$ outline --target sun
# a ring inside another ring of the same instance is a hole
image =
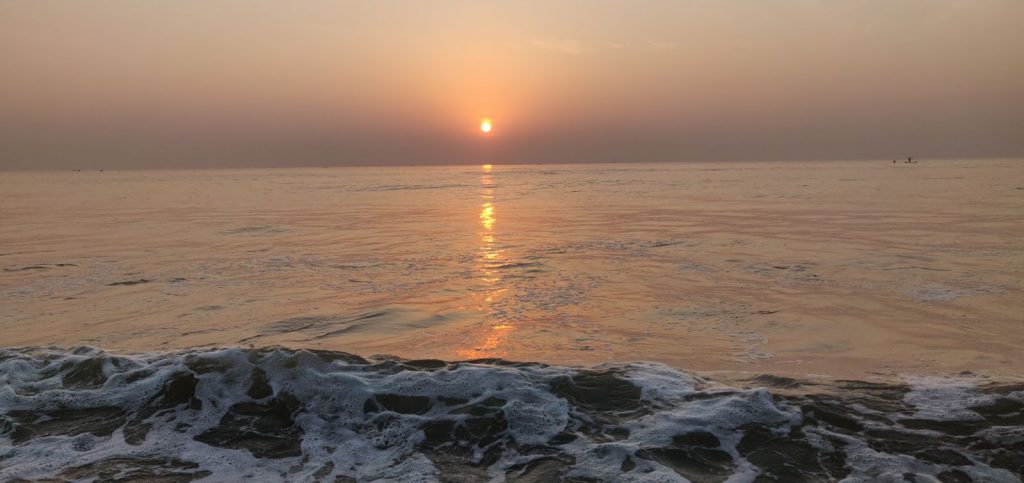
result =
[[[485,134],[487,134],[491,132],[493,128],[493,124],[491,118],[483,118],[480,122],[480,131]]]

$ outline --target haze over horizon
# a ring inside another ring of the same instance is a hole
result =
[[[838,2],[799,0],[772,2],[721,1],[653,2],[444,2],[281,2],[217,1],[82,3],[10,0],[0,7],[0,169],[151,168],[721,160],[1024,156],[1024,2],[933,0]],[[484,136],[477,127],[482,118],[494,119],[494,131]]]

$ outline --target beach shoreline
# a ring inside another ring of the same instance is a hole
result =
[[[0,476],[6,479],[75,478],[79,476],[191,479],[210,477],[273,480],[311,479],[460,481],[498,478],[513,482],[565,478],[629,481],[723,480],[728,477],[821,480],[893,478],[909,472],[945,480],[963,478],[1013,482],[1024,468],[1021,435],[1024,383],[981,383],[970,378],[911,378],[899,383],[845,381],[817,382],[763,375],[735,387],[655,363],[617,363],[575,368],[489,359],[454,363],[381,357],[366,359],[350,353],[273,348],[196,350],[157,354],[122,355],[80,346],[66,350],[46,349],[0,350],[0,375],[9,389],[0,393],[2,419]]]

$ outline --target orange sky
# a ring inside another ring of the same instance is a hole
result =
[[[0,168],[192,167],[372,164],[891,158],[902,157],[1024,156],[1024,2],[991,0],[555,2],[374,2],[213,0],[72,2],[7,0],[0,7]],[[484,137],[477,128],[482,117],[494,118],[495,131]]]

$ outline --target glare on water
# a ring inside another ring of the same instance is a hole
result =
[[[50,173],[5,173],[0,180],[0,307],[0,345],[86,345],[133,351],[210,346],[287,346],[449,359],[493,357],[563,364],[652,359],[688,369],[861,376],[872,372],[937,372],[959,368],[1011,372],[1022,365],[1021,313],[1024,228],[1016,221],[1024,210],[1018,179],[1024,179],[1024,162],[991,160],[922,162],[914,166],[867,162],[500,166]]]

